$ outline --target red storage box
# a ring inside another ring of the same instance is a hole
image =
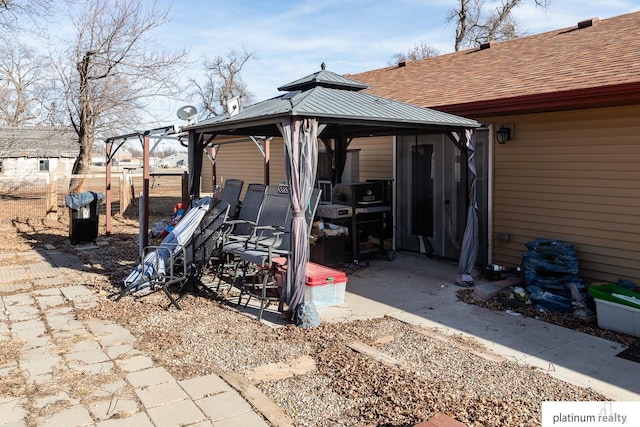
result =
[[[305,301],[314,303],[318,307],[330,306],[343,304],[346,290],[347,277],[344,272],[321,265],[310,262],[308,262],[306,267],[305,290]],[[282,265],[286,262],[286,258],[277,258],[272,261]],[[282,266],[285,271],[287,266]]]
[[[313,302],[318,307],[330,306],[343,304],[345,295],[347,278],[344,272],[317,264],[309,262],[307,266],[305,285],[305,301]]]

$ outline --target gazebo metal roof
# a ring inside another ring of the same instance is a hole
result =
[[[338,134],[342,137],[361,137],[377,135],[394,135],[407,133],[444,132],[452,130],[475,128],[481,126],[477,121],[397,101],[363,92],[367,85],[323,69],[320,71],[280,87],[279,90],[288,90],[288,92],[276,97],[241,108],[239,112],[233,115],[226,113],[182,128],[183,130],[214,134],[241,135],[280,136],[277,124],[283,116],[316,117],[320,125],[326,125],[320,136],[327,138]]]

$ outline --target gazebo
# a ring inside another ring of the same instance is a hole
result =
[[[321,140],[335,161],[337,180],[342,175],[349,143],[355,138],[396,135],[435,133],[444,134],[466,154],[469,161],[470,178],[474,178],[472,130],[481,126],[477,121],[373,95],[364,91],[369,86],[326,70],[322,63],[321,70],[278,88],[282,95],[244,107],[230,101],[227,113],[184,127],[183,131],[188,132],[189,179],[189,193],[192,198],[198,198],[204,148],[216,145],[216,138],[233,136],[266,140],[275,137],[282,137],[285,145],[285,165],[293,209],[288,273],[284,295],[292,318],[298,305],[303,302],[306,263],[309,257],[308,227],[305,221],[304,209],[314,186],[317,162],[317,141]],[[477,231],[466,232],[463,248],[468,253],[461,253],[461,264],[474,266],[475,260]],[[470,181],[469,192],[470,216],[476,215],[474,184]],[[470,218],[469,225],[475,222]]]

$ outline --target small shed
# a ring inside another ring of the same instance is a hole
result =
[[[70,175],[75,161],[79,153],[79,146],[77,136],[73,130],[68,128],[13,128],[0,128],[0,176],[22,179],[38,178],[51,175],[58,178]]]

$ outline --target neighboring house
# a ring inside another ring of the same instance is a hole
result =
[[[0,128],[0,176],[10,178],[25,179],[42,178],[51,176],[58,178],[71,175],[74,163],[79,153],[79,146],[77,136],[71,129],[61,128]]]
[[[622,278],[640,283],[640,64],[640,12],[598,21],[597,17],[571,27],[500,43],[491,43],[472,49],[348,76],[370,85],[370,93],[475,119],[486,124],[487,128],[476,131],[480,228],[479,263],[495,262],[509,266],[520,264],[526,243],[540,237],[567,241],[576,244],[582,277],[610,281]],[[401,250],[414,250],[449,258],[457,257],[465,221],[466,200],[464,156],[442,135],[429,134],[354,139],[348,148],[359,149],[359,179],[394,179],[396,247]],[[219,145],[214,168],[204,160],[201,188],[210,192],[214,169],[217,183],[228,178],[241,178],[246,182],[285,181],[282,150],[282,140],[271,140],[268,176],[259,165],[265,161],[253,141]],[[507,127],[511,133],[509,142],[498,144],[495,131]],[[424,211],[425,204],[430,207],[430,215],[414,214]]]

